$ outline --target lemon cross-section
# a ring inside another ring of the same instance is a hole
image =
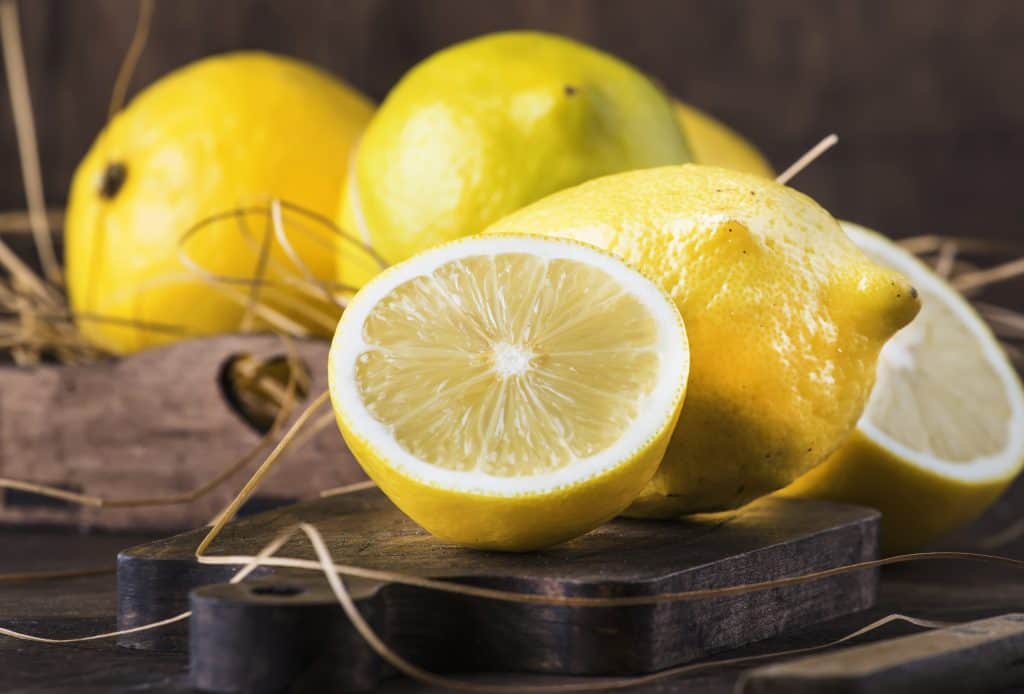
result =
[[[650,281],[610,255],[576,242],[528,237],[472,238],[421,254],[381,275],[356,296],[339,325],[331,352],[332,396],[342,433],[365,470],[404,511],[434,534],[462,544],[500,549],[528,549],[567,539],[590,529],[624,509],[655,472],[680,408],[688,372],[688,350],[683,322],[669,298]]]
[[[869,257],[906,275],[921,294],[922,313],[885,345],[879,357],[876,382],[854,435],[825,462],[781,492],[789,496],[832,499],[874,506],[882,511],[883,552],[890,553],[916,550],[978,516],[1006,489],[1024,466],[1024,391],[1010,361],[981,317],[957,290],[911,254],[880,234],[844,221],[844,231]]]

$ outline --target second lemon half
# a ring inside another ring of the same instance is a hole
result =
[[[504,550],[528,550],[555,544],[586,532],[624,510],[656,472],[679,415],[689,370],[689,350],[682,319],[670,298],[652,282],[609,254],[577,242],[525,236],[472,237],[432,249],[386,271],[357,294],[340,321],[330,353],[330,384],[332,400],[343,436],[362,466],[399,508],[437,537],[467,546]]]

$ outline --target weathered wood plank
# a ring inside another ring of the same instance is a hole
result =
[[[840,650],[756,669],[743,677],[737,688],[742,694],[885,694],[896,692],[903,694],[957,694],[968,691],[977,694],[1001,690],[1008,686],[1024,684],[1024,614],[1013,613],[956,626]]]
[[[261,361],[285,355],[285,343],[273,336],[228,336],[187,341],[125,358],[80,366],[0,367],[0,476],[60,486],[107,498],[167,496],[191,490],[210,479],[257,444],[261,435],[230,406],[222,389],[222,371],[234,356],[248,354]],[[0,491],[0,522],[58,523],[106,528],[179,529],[200,526],[224,507],[259,462],[259,457],[248,468],[202,499],[182,505],[95,509],[66,504],[23,493]],[[307,498],[325,489],[365,478],[330,420],[319,433],[291,452],[264,484],[264,499],[288,500]],[[327,342],[299,341],[295,346],[311,377],[307,392],[314,397],[326,389]],[[300,402],[292,419],[305,407]]]

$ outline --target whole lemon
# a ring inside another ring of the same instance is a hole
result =
[[[350,149],[372,115],[372,103],[343,83],[310,65],[285,57],[256,52],[242,52],[207,58],[179,69],[145,89],[102,131],[75,173],[70,192],[65,231],[68,292],[82,332],[95,343],[115,353],[127,353],[189,336],[238,330],[248,288],[221,286],[199,277],[178,258],[183,235],[201,219],[235,208],[266,205],[275,197],[330,217],[338,207]],[[195,265],[215,275],[246,278],[257,272],[266,222],[231,216],[193,236],[182,249]],[[292,249],[319,279],[334,280],[333,240],[297,233],[289,235]],[[330,319],[313,324],[287,293],[277,292],[277,311],[318,333],[331,334]],[[269,247],[266,276],[272,280],[288,262],[276,242]]]
[[[754,174],[773,179],[776,174],[765,156],[751,143],[741,135],[709,114],[687,103],[676,101],[674,105],[677,118],[686,136],[692,150],[695,162]]]
[[[884,342],[918,313],[917,293],[900,274],[873,263],[855,247],[828,213],[806,195],[759,176],[692,164],[630,172],[606,177],[552,195],[495,223],[489,233],[530,233],[574,238],[611,251],[659,283],[673,297],[688,328],[692,363],[686,404],[658,472],[629,514],[664,517],[686,512],[732,508],[782,487],[826,458],[853,430],[873,384],[877,357]]]
[[[605,174],[687,161],[691,158],[669,101],[644,74],[614,57],[568,39],[536,32],[511,32],[485,36],[444,49],[417,65],[393,88],[371,122],[359,146],[343,204],[342,227],[365,238],[391,264],[441,242],[480,232],[492,221],[550,193]],[[340,265],[341,281],[360,287],[379,267],[354,261]]]

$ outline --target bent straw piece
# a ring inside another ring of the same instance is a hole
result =
[[[76,493],[52,486],[0,477],[0,489],[8,489],[21,491],[91,507],[102,507],[104,503],[103,499],[92,495]]]
[[[974,306],[999,336],[1017,339],[1024,339],[1024,314],[985,302],[975,301]]]
[[[19,152],[23,184],[28,204],[30,225],[39,259],[47,279],[57,285],[63,284],[63,276],[57,259],[46,210],[45,197],[38,150],[38,142],[21,37],[17,5],[15,0],[0,0],[0,41],[2,48]]]
[[[1017,255],[1024,254],[1024,244],[1013,242],[971,237],[939,235],[929,234],[893,240],[899,245],[909,252],[918,255],[927,255],[938,251],[943,243],[949,241],[956,243],[961,253],[980,255],[987,255],[1011,253]]]
[[[0,265],[7,269],[14,281],[44,301],[55,302],[56,298],[52,291],[10,248],[7,244],[0,239]]]
[[[119,68],[112,91],[111,99],[108,108],[108,122],[123,108],[128,87],[142,53],[147,43],[155,7],[154,0],[140,0],[136,24],[128,49]]]
[[[1002,282],[1024,276],[1024,258],[1019,258],[1014,260],[997,265],[993,267],[962,274],[955,278],[952,282],[953,286],[963,293],[973,290],[978,290]]]
[[[12,210],[8,211],[0,212],[0,234],[16,232],[22,232],[26,230],[30,230],[30,216],[28,212],[24,210]],[[64,212],[63,208],[48,208],[45,212],[48,223],[51,227],[62,227],[64,219]]]
[[[742,595],[763,590],[799,584],[856,571],[896,564],[920,561],[945,560],[972,561],[1005,565],[1017,569],[1024,569],[1024,561],[1003,556],[968,552],[935,551],[900,555],[856,563],[808,573],[751,583],[660,594],[610,597],[568,596],[550,596],[482,587],[440,579],[425,578],[414,575],[342,564],[334,564],[334,569],[344,576],[360,578],[386,583],[391,583],[502,602],[554,606],[601,608],[632,607]],[[264,566],[318,571],[321,567],[316,560],[281,557],[269,557],[262,562]],[[252,560],[252,555],[206,555],[197,550],[196,558],[199,563],[210,565],[240,565]]]
[[[839,142],[839,138],[834,132],[824,138],[799,158],[789,167],[775,178],[776,182],[785,185],[792,179],[817,159],[829,149]]]
[[[201,555],[220,533],[228,522],[233,519],[238,510],[258,487],[264,476],[273,469],[290,446],[292,442],[316,411],[328,401],[328,392],[324,391],[301,413],[294,423],[225,510],[218,517],[210,530],[198,546],[196,552],[197,556]]]
[[[368,254],[383,270],[390,265],[376,250],[372,245],[343,229],[332,220],[324,215],[291,202],[280,200],[282,207],[296,213],[322,225],[344,241],[355,245]]]
[[[935,273],[944,279],[948,280],[951,276],[956,266],[956,258],[959,248],[955,241],[947,239],[940,244],[938,251],[938,256],[934,268]]]
[[[257,257],[256,268],[251,284],[248,298],[240,324],[240,330],[249,332],[253,326],[253,319],[256,306],[259,302],[260,290],[266,280],[267,263],[269,258],[271,235],[272,231],[269,223],[264,230],[260,243]]]
[[[2,627],[0,627],[0,634],[20,640],[53,645],[60,645],[78,643],[113,638],[128,634],[151,630],[186,620],[191,616],[191,611],[187,611],[166,619],[151,623],[127,629],[90,635],[88,636],[57,639],[36,636]]]
[[[235,289],[232,285],[240,285],[251,286],[257,282],[269,288],[273,283],[269,281],[263,282],[255,278],[233,278],[208,272],[187,256],[179,245],[178,254],[179,259],[193,275],[193,279],[198,279],[219,291],[222,295],[244,307],[249,305],[249,294]],[[264,303],[260,302],[252,306],[252,311],[278,331],[297,337],[311,337],[310,331],[296,321]],[[333,328],[336,322],[327,318],[322,314],[300,303],[292,302],[292,306],[309,318]]]
[[[377,487],[377,484],[371,480],[363,481],[325,490],[320,493],[320,498],[347,494]]]
[[[839,645],[895,621],[905,621],[923,628],[938,628],[956,625],[960,622],[945,622],[915,618],[896,613],[888,615],[838,639],[808,647],[679,666],[646,675],[621,677],[553,685],[504,685],[480,684],[437,674],[418,666],[404,658],[386,644],[360,613],[335,565],[330,551],[317,528],[309,523],[301,523],[300,527],[313,547],[321,568],[338,602],[357,631],[376,654],[401,673],[422,683],[458,691],[500,694],[525,691],[551,693],[619,689],[647,684],[710,668],[754,662],[811,652]]]
[[[269,211],[269,216],[274,235],[287,256],[301,272],[305,281],[313,287],[319,290],[320,297],[329,302],[333,302],[333,297],[326,287],[320,281],[294,248],[285,232],[280,199],[271,200]]]

